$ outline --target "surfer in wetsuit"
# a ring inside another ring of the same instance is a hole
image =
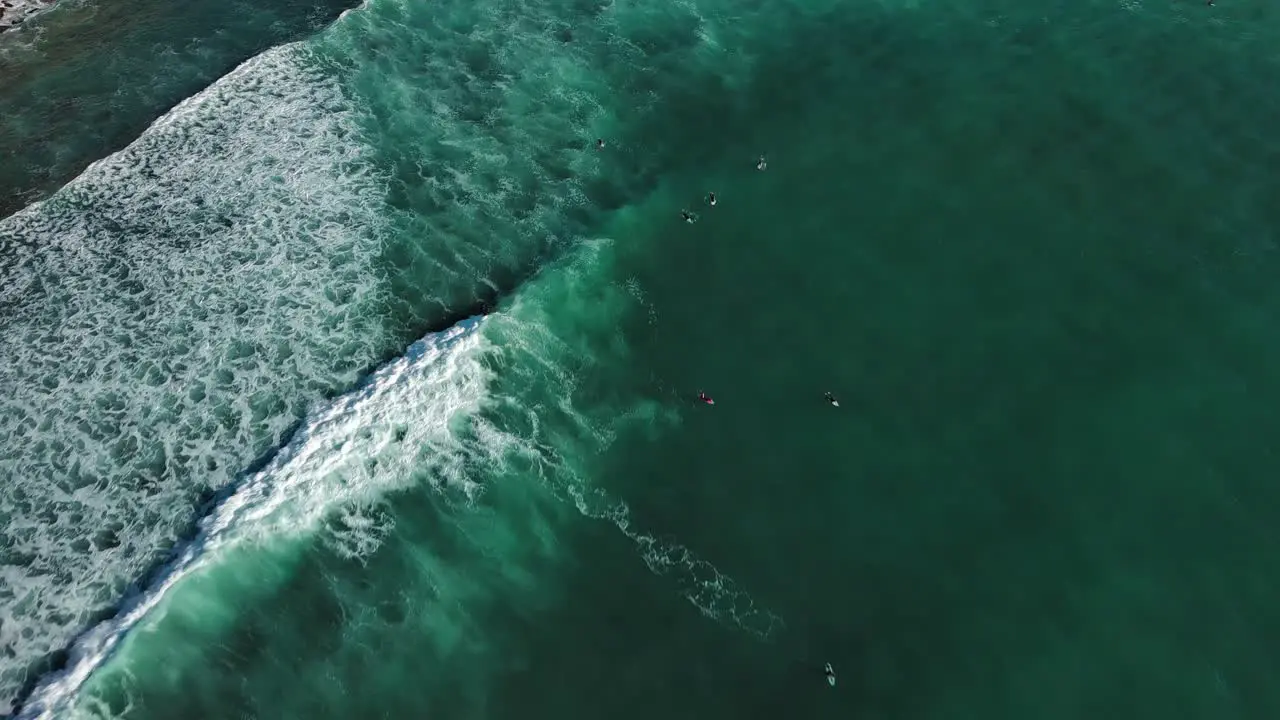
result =
[[[767,167],[767,163],[764,155],[761,155],[759,158],[756,166],[758,171],[764,171]]]
[[[836,682],[835,674],[832,666],[829,662],[825,664],[824,671],[825,676],[829,685],[834,686]]]
[[[686,210],[682,209],[681,214],[683,218],[686,222],[691,224],[696,222],[696,217],[692,214]]]
[[[697,399],[702,402],[706,404],[714,404],[714,400],[707,395],[704,391],[699,391],[698,394]]]
[[[597,150],[603,150],[605,147],[605,143],[604,139],[600,138],[596,141]]]
[[[717,202],[716,196],[714,192],[710,192],[707,197],[707,201],[710,206],[716,206]]]
[[[833,406],[838,406],[838,402],[835,397],[831,392],[824,393],[824,398]]]

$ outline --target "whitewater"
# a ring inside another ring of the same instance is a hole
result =
[[[385,2],[347,13],[318,39],[266,51],[167,113],[124,150],[95,163],[55,195],[0,222],[0,475],[0,613],[0,700],[10,704],[29,694],[23,717],[51,717],[65,709],[96,666],[188,576],[247,545],[283,542],[292,534],[322,534],[324,544],[357,559],[375,551],[393,523],[379,505],[387,492],[425,482],[470,506],[487,477],[518,457],[560,502],[619,527],[654,573],[674,575],[683,595],[704,613],[766,638],[782,623],[713,566],[672,538],[655,538],[636,526],[623,502],[591,487],[571,458],[570,440],[548,441],[538,405],[497,398],[527,419],[515,425],[478,417],[497,360],[525,347],[521,362],[545,369],[565,415],[574,380],[557,367],[585,362],[565,345],[551,355],[519,338],[545,336],[547,320],[492,318],[499,341],[485,341],[480,319],[453,324],[462,308],[510,295],[531,275],[545,286],[599,262],[603,246],[580,237],[593,205],[616,204],[622,188],[582,182],[601,161],[582,147],[616,122],[601,102],[609,83],[591,68],[590,42],[607,43],[619,68],[638,66],[646,47],[579,30],[570,45],[556,5],[455,6],[440,14],[419,5]],[[422,49],[423,67],[409,73],[373,50],[390,40]],[[445,324],[366,380],[366,374],[428,326]],[[432,42],[481,21],[491,24],[454,47]],[[569,421],[599,451],[614,433]],[[654,102],[641,80],[632,111]],[[653,170],[643,169],[628,185],[641,192]],[[526,299],[515,316],[549,312]],[[619,287],[607,289],[630,304],[639,301]],[[653,21],[653,10],[634,8],[635,18]]]
[[[1258,3],[1027,3],[1020,0],[677,0],[371,0],[339,16],[347,1],[70,0],[0,38],[0,125],[7,218],[0,219],[0,712],[24,718],[187,720],[391,717],[698,717],[1271,718],[1280,714],[1272,637],[1280,579],[1273,408],[1280,394],[1274,203],[1277,7]]]
[[[126,632],[159,605],[171,587],[208,565],[235,553],[239,544],[280,543],[312,532],[336,510],[333,520],[341,529],[326,537],[353,558],[375,551],[379,540],[393,526],[377,523],[377,504],[381,494],[412,477],[409,468],[428,467],[438,470],[437,480],[443,483],[457,476],[458,451],[450,445],[450,423],[476,409],[485,372],[475,361],[477,319],[412,344],[403,357],[378,371],[357,390],[317,410],[264,469],[240,482],[233,492],[200,521],[200,533],[157,573],[152,585],[131,598],[112,620],[95,626],[76,642],[68,667],[45,679],[24,707],[21,717],[57,717],[92,670],[102,663]],[[272,579],[261,576],[255,581],[261,591]],[[469,492],[465,481],[457,487],[465,494]]]
[[[18,716],[28,718],[117,716],[101,699],[77,693],[132,633],[161,634],[176,616],[185,617],[183,638],[216,637],[235,617],[216,595],[200,599],[228,575],[238,578],[233,600],[245,603],[287,581],[287,572],[254,556],[294,551],[316,540],[337,556],[360,564],[375,555],[397,524],[390,498],[398,492],[426,486],[438,494],[466,535],[479,531],[504,543],[497,582],[484,579],[485,570],[473,563],[459,564],[443,552],[427,561],[433,590],[428,596],[405,599],[449,646],[458,632],[481,638],[486,630],[471,616],[480,602],[508,602],[539,581],[521,555],[552,552],[537,543],[520,551],[530,536],[553,544],[557,524],[548,517],[539,531],[529,533],[518,521],[486,509],[485,485],[508,473],[539,480],[541,488],[589,518],[609,521],[629,540],[652,573],[673,578],[676,590],[706,616],[765,640],[782,627],[781,619],[761,607],[729,577],[673,539],[656,537],[635,527],[626,504],[591,484],[567,457],[549,449],[565,440],[558,432],[518,430],[485,410],[511,410],[535,423],[539,411],[517,395],[493,390],[499,375],[516,371],[521,381],[532,379],[521,368],[552,368],[573,351],[570,340],[548,337],[546,326],[530,324],[537,312],[519,303],[486,318],[470,318],[417,342],[350,392],[314,410],[282,449],[261,470],[243,480],[201,520],[198,534],[155,574],[151,585],[127,600],[115,617],[76,639],[67,667],[42,679]],[[607,444],[611,432],[571,408],[572,379],[555,389],[566,411],[576,418],[575,429]],[[572,264],[576,267],[600,261],[598,245]],[[354,628],[377,619],[346,619]]]
[[[202,496],[227,484],[255,455],[280,442],[306,405],[333,388],[353,382],[385,341],[374,324],[360,319],[374,300],[370,264],[377,251],[379,220],[370,210],[372,188],[358,150],[340,139],[354,131],[333,81],[305,71],[291,57],[294,47],[263,54],[165,116],[127,150],[95,164],[56,196],[0,223],[0,252],[5,257],[0,292],[7,341],[0,350],[1,471],[12,480],[3,488],[4,545],[12,560],[3,565],[3,642],[16,650],[0,669],[6,695],[26,682],[34,661],[53,652],[124,594],[184,533]]]

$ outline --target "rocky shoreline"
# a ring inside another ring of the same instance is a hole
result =
[[[54,4],[55,0],[0,0],[0,32],[7,31],[20,25],[34,15]]]

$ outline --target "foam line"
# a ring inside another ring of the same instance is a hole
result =
[[[133,626],[154,610],[177,584],[205,565],[216,563],[222,553],[242,543],[306,536],[316,533],[335,512],[353,531],[340,538],[355,555],[374,552],[385,525],[370,532],[359,511],[419,476],[424,465],[434,469],[434,481],[465,493],[475,492],[475,484],[465,478],[463,457],[467,452],[451,429],[460,417],[473,415],[480,405],[488,375],[480,362],[480,317],[475,317],[413,343],[402,356],[376,371],[355,390],[318,408],[284,447],[261,470],[249,476],[218,502],[201,522],[198,536],[176,550],[171,560],[156,573],[152,587],[128,597],[114,617],[93,627],[75,641],[65,667],[44,677],[27,698],[18,717],[24,720],[48,720],[67,712],[90,674],[108,659]],[[369,458],[382,458],[380,470],[368,469]]]
[[[13,651],[0,659],[0,711],[41,665],[111,606],[185,534],[201,498],[224,487],[259,454],[283,441],[309,404],[353,383],[389,342],[375,321],[380,292],[375,265],[386,224],[376,214],[382,193],[358,143],[358,128],[337,84],[314,68],[303,47],[295,45],[267,51],[172,110],[123,151],[96,163],[57,194],[0,222],[0,401],[0,553],[0,644]]]

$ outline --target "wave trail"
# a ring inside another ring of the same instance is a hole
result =
[[[374,265],[382,242],[378,183],[366,164],[355,121],[336,82],[318,70],[301,45],[278,48],[249,61],[202,93],[178,105],[125,150],[95,164],[56,195],[0,222],[0,374],[0,540],[0,691],[0,711],[54,653],[127,592],[130,584],[180,539],[202,497],[224,486],[257,455],[282,441],[309,404],[352,384],[389,342],[375,321],[379,292]]]
[[[314,533],[336,509],[368,505],[429,469],[435,483],[469,495],[476,487],[464,474],[463,449],[451,429],[458,419],[476,412],[482,398],[487,372],[479,361],[481,318],[475,317],[413,343],[403,355],[375,372],[355,390],[318,408],[269,462],[225,495],[200,522],[197,538],[176,550],[172,559],[158,572],[151,587],[128,598],[114,618],[93,627],[75,642],[65,667],[44,677],[26,699],[17,718],[46,720],[67,713],[90,674],[109,657],[134,626],[162,602],[166,595],[185,578],[243,543],[278,542],[283,538]],[[336,537],[347,540],[354,552],[371,552],[377,544],[377,532]]]

